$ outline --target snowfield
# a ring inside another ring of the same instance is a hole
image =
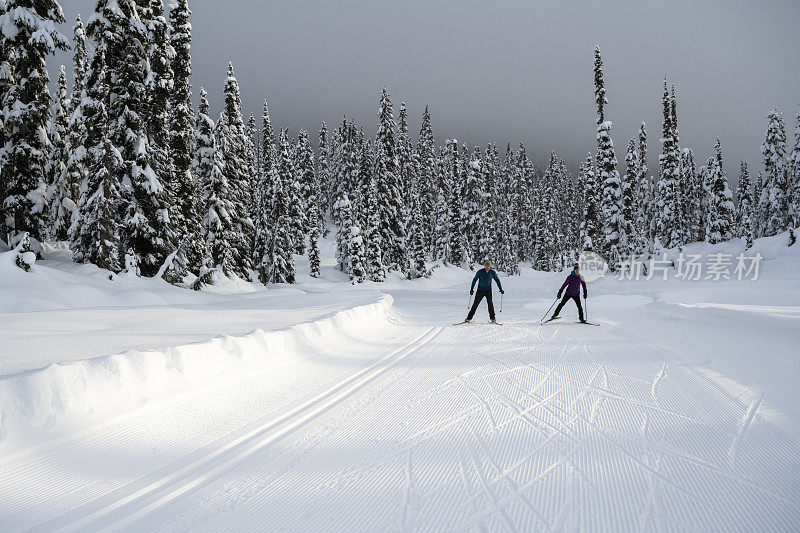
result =
[[[229,531],[562,530],[615,531],[796,531],[800,518],[800,362],[800,246],[788,247],[786,234],[757,241],[749,252],[763,255],[759,280],[679,280],[669,270],[668,279],[619,280],[609,275],[589,282],[588,317],[600,327],[581,326],[570,302],[557,322],[539,325],[566,273],[523,272],[519,277],[500,276],[506,292],[499,326],[489,325],[485,304],[471,325],[451,326],[465,317],[471,272],[443,266],[429,279],[351,286],[327,259],[321,280],[313,280],[299,257],[299,284],[267,288],[230,279],[199,293],[156,280],[122,276],[110,282],[107,272],[70,262],[68,252],[51,248],[28,274],[13,266],[12,252],[0,253],[0,531],[175,530]],[[698,243],[687,246],[683,254],[738,254],[745,246],[737,240],[713,246]]]

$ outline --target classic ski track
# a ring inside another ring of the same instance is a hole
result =
[[[395,419],[383,419],[376,413],[401,397],[404,410],[425,410],[430,403],[447,404],[447,397],[462,398],[452,409],[430,413],[419,428],[373,458],[358,459],[313,489],[317,503],[328,505],[342,497],[351,486],[368,493],[378,490],[396,494],[396,510],[384,522],[369,522],[370,511],[359,507],[354,518],[337,511],[334,525],[340,520],[404,529],[429,528],[515,530],[568,527],[569,509],[575,509],[608,490],[608,475],[614,486],[625,486],[634,475],[643,489],[639,505],[635,489],[618,494],[620,504],[633,511],[628,514],[609,514],[572,519],[585,521],[589,529],[651,529],[659,527],[704,530],[721,528],[751,530],[766,527],[789,531],[800,510],[794,495],[762,484],[711,457],[696,455],[692,446],[685,450],[655,437],[667,418],[697,427],[715,440],[699,444],[720,448],[714,435],[718,424],[694,407],[698,398],[713,414],[725,414],[738,429],[736,457],[751,458],[754,443],[763,446],[765,435],[753,433],[755,423],[760,421],[757,404],[742,416],[732,417],[731,410],[742,405],[692,370],[679,365],[667,374],[665,365],[644,357],[643,361],[654,367],[649,379],[611,369],[604,348],[599,353],[583,336],[562,338],[556,333],[540,346],[517,346],[540,334],[522,331],[505,347],[461,354],[479,362],[475,367],[421,389],[413,382],[423,380],[424,370],[407,368],[390,384],[382,382],[381,393],[370,394],[337,423],[359,425],[355,417],[381,420],[380,425],[371,427],[378,433],[386,432]],[[436,467],[438,486],[455,475],[469,516],[448,523],[440,514],[446,511],[438,501],[447,491],[438,492],[425,510],[413,492],[422,490],[427,480],[425,466],[430,453],[447,442],[456,462]],[[734,514],[730,503],[708,495],[695,480],[697,470],[715,476],[718,483],[750,492],[754,506],[782,509],[783,516],[772,514],[769,527],[753,518],[735,526],[724,519]],[[251,471],[228,488],[250,487],[250,496],[244,500],[247,509],[268,508],[271,497],[281,491],[301,495],[286,477],[280,484],[260,483],[260,473]],[[521,424],[540,437],[535,447],[508,462],[509,442],[502,446],[496,441]],[[601,476],[587,459],[602,451],[601,457],[615,458],[615,466]],[[468,346],[498,338],[475,332],[452,346]],[[231,495],[217,492],[206,512],[214,517]],[[302,461],[323,461],[324,450],[318,446],[307,449]],[[645,355],[653,350],[627,338],[625,346]],[[531,361],[530,357],[542,350],[555,356],[545,362]],[[675,400],[691,393],[687,411],[677,409]],[[414,485],[409,484],[408,458],[414,457]],[[576,361],[585,364],[584,378],[574,375]],[[434,355],[417,351],[419,367]],[[796,446],[778,451],[798,458]],[[410,400],[405,390],[419,391]],[[687,506],[685,516],[673,512]],[[563,494],[548,492],[558,486]],[[338,430],[341,443],[346,430]],[[605,427],[610,421],[621,427]],[[603,333],[601,339],[616,338]],[[181,523],[196,526],[197,521]]]
[[[293,369],[296,365],[318,358],[320,353],[299,358],[285,364],[271,365],[251,375],[243,382],[241,377],[227,380],[210,388],[184,394],[142,408],[101,425],[58,440],[51,444],[37,447],[31,451],[15,454],[15,458],[32,459],[19,464],[8,464],[6,469],[0,471],[0,480],[3,486],[16,486],[16,503],[4,501],[4,510],[0,514],[0,520],[20,511],[30,504],[30,499],[19,498],[20,488],[26,488],[34,481],[42,479],[47,480],[49,475],[48,468],[62,469],[78,460],[83,459],[88,450],[95,453],[99,450],[107,454],[109,446],[130,440],[132,436],[143,430],[162,427],[163,422],[155,422],[146,416],[165,408],[177,408],[188,417],[194,415],[191,401],[201,395],[215,395],[227,385],[244,383],[247,388],[252,388],[251,378],[258,378],[265,373]],[[101,496],[117,487],[105,488],[91,479],[70,483],[69,490],[74,493],[90,488],[89,499]],[[62,493],[64,487],[54,483],[36,484],[35,503],[45,503]],[[175,451],[181,454],[191,452],[191,443],[182,442]],[[236,417],[226,418],[235,422]]]
[[[762,397],[753,391],[737,397],[666,349],[615,327],[582,330],[556,325],[546,329],[508,322],[506,328],[439,328],[435,342],[423,343],[403,355],[406,364],[390,366],[286,435],[281,447],[262,447],[219,469],[220,479],[186,495],[182,486],[157,517],[145,507],[114,526],[167,530],[210,530],[265,529],[342,531],[356,529],[391,530],[685,530],[792,531],[800,518],[800,479],[795,465],[800,463],[800,446],[763,417]]]
[[[234,440],[225,442],[225,438],[219,440],[224,442],[202,457],[164,476],[148,481],[146,486],[99,509],[93,509],[86,515],[58,527],[56,531],[80,531],[109,515],[124,511],[125,518],[114,523],[114,528],[122,528],[135,522],[141,517],[213,479],[222,472],[245,460],[263,448],[285,437],[356,392],[440,334],[443,328],[430,328],[409,343],[397,349],[366,367],[355,372],[332,387],[277,418],[266,421]],[[91,509],[91,501],[84,505]],[[156,498],[152,501],[153,496],[165,492]],[[152,499],[148,504],[144,499]]]

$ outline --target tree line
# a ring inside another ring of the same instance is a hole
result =
[[[539,270],[558,270],[574,261],[582,251],[595,251],[613,266],[629,256],[645,257],[698,240],[715,243],[739,236],[751,241],[790,229],[792,244],[800,213],[800,113],[793,147],[788,146],[783,117],[772,109],[762,149],[763,169],[753,181],[743,160],[735,198],[724,170],[720,141],[705,165],[697,165],[692,148],[680,147],[675,89],[664,80],[660,165],[654,177],[647,166],[648,139],[644,122],[628,144],[621,170],[611,136],[601,52],[595,48],[594,72],[597,145],[573,175],[554,150],[545,169],[537,169],[521,145],[474,147],[452,138],[437,146],[427,106],[415,143],[409,131],[407,107],[401,103],[397,115],[386,87],[380,93],[376,138],[346,116],[334,128],[322,123],[318,133],[274,131],[265,100],[260,121],[251,115],[245,120],[238,82],[231,63],[223,86],[224,104],[218,115],[212,114],[206,91],[200,87],[198,109],[192,107],[190,10],[187,0],[176,0],[166,16],[162,0],[99,0],[85,27],[79,15],[73,29],[73,86],[69,88],[65,67],[61,66],[55,94],[50,95],[46,56],[71,45],[55,26],[66,21],[57,0],[0,0],[0,232],[12,247],[38,252],[42,241],[68,241],[75,260],[116,272],[127,271],[200,287],[219,274],[268,283],[294,283],[296,255],[308,255],[312,276],[320,276],[320,239],[333,231],[338,265],[355,283],[384,280],[391,271],[412,278],[426,276],[439,264],[467,266],[490,258],[499,269],[514,275],[524,262]]]

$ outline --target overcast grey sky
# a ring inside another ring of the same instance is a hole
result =
[[[227,63],[233,60],[246,111],[260,117],[261,102],[267,97],[274,126],[317,131],[322,120],[334,125],[346,113],[374,134],[380,87],[387,85],[397,110],[401,101],[407,102],[415,140],[424,106],[429,104],[438,145],[451,136],[484,147],[489,142],[523,144],[538,164],[544,164],[552,148],[565,157],[572,170],[595,144],[595,117],[593,93],[593,47],[599,45],[603,53],[608,101],[606,117],[615,123],[612,133],[620,163],[624,163],[624,150],[642,120],[648,124],[651,172],[656,169],[660,135],[662,81],[665,74],[676,85],[681,145],[694,148],[699,164],[710,156],[716,136],[721,139],[728,175],[736,182],[740,157],[760,168],[760,148],[770,107],[777,106],[784,112],[789,136],[793,137],[800,90],[800,5],[799,0],[633,0],[581,1],[485,0],[329,1],[190,0],[193,29],[193,92],[196,98],[202,85],[208,91],[216,114],[220,110]],[[71,38],[71,26],[77,12],[87,20],[94,7],[94,0],[61,0],[67,19],[63,32]],[[52,75],[68,57],[61,54],[50,63]]]

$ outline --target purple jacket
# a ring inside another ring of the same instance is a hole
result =
[[[570,296],[580,296],[580,286],[584,286],[583,287],[584,294],[586,294],[586,284],[582,276],[578,275],[577,276],[573,273],[570,273],[564,283],[559,290],[560,295],[566,286],[566,294]]]

